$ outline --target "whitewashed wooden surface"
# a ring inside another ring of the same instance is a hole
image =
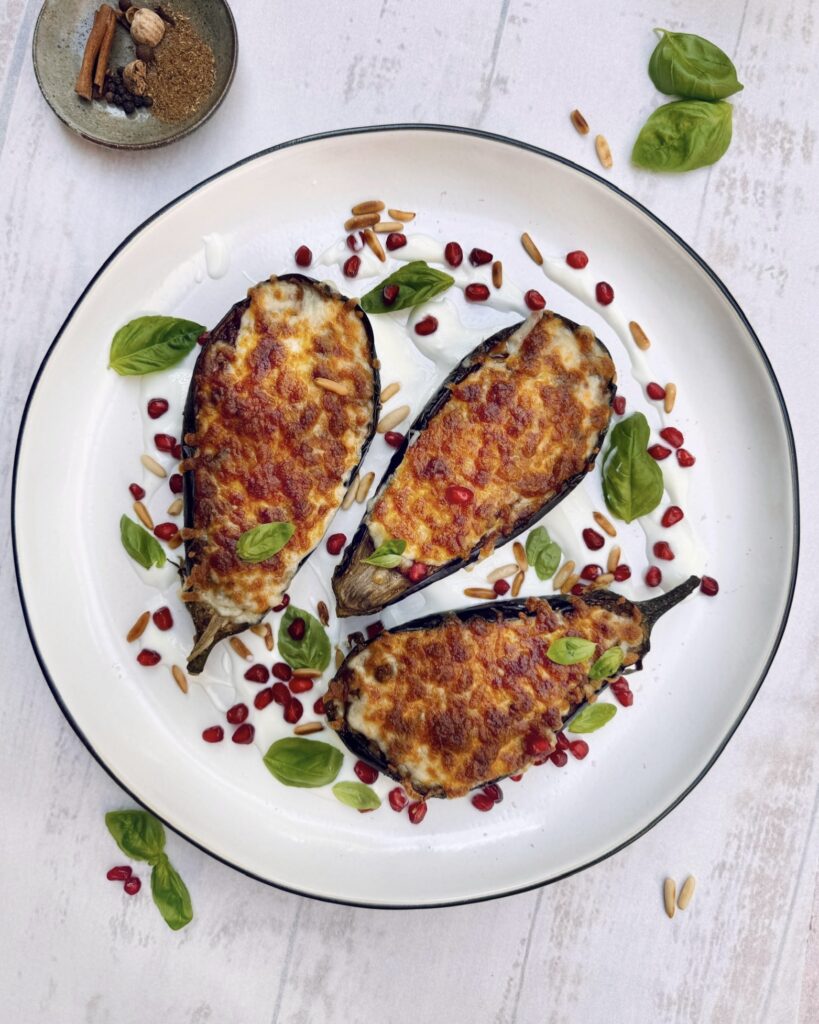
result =
[[[212,123],[170,149],[135,155],[106,152],[71,136],[38,95],[29,51],[38,2],[0,0],[0,306],[3,324],[0,375],[3,640],[0,881],[0,1018],[12,1022],[213,1022],[460,1021],[528,1024],[537,1021],[811,1024],[819,1019],[819,828],[815,819],[819,778],[819,608],[813,576],[817,557],[816,291],[819,287],[817,137],[819,13],[813,0],[682,0],[560,4],[521,0],[357,0],[352,4],[235,0],[241,58],[233,90]],[[380,912],[324,905],[271,889],[234,872],[172,835],[168,846],[192,892],[197,920],[179,935],[164,928],[147,893],[127,901],[103,878],[114,857],[102,813],[128,802],[68,727],[40,675],[23,626],[12,569],[8,522],[12,452],[24,400],[38,363],[72,303],[108,252],[142,219],[190,185],[238,158],[290,137],[338,127],[404,121],[458,123],[520,137],[598,170],[591,143],[574,134],[566,115],[575,105],[609,138],[615,159],[611,179],[640,199],[688,240],[727,282],[759,333],[783,385],[801,456],[804,521],[801,582],[782,650],[754,706],[715,768],[686,801],[642,840],[608,861],[551,888],[486,904],[434,911]],[[727,156],[714,169],[679,177],[655,177],[631,170],[627,157],[637,126],[659,101],[644,71],[657,23],[698,32],[717,41],[733,56],[747,89],[735,99],[735,139]],[[700,883],[690,910],[668,922],[661,909],[661,878],[692,872]]]

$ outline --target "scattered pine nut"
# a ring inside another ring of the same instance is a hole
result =
[[[167,509],[167,514],[173,516],[179,515],[183,509],[183,498],[176,498]]]
[[[396,221],[381,221],[374,226],[374,232],[381,234],[396,232],[401,232],[403,228],[403,223]]]
[[[384,202],[376,200],[368,200],[354,205],[351,209],[351,213],[355,216],[368,214],[379,213],[384,210],[385,206]]]
[[[608,556],[607,567],[608,572],[613,574],[619,564],[621,554],[621,550],[620,546],[616,545],[611,548]]]
[[[502,262],[499,260],[495,260],[492,265],[492,281],[495,288],[500,289],[503,283],[503,273]]]
[[[342,650],[337,646],[335,649],[335,665],[336,669],[340,668],[344,660],[344,655]]]
[[[518,571],[514,577],[510,592],[512,597],[517,597],[519,594],[525,578],[524,572]]]
[[[568,594],[572,589],[580,580],[580,575],[576,573],[573,573],[565,580],[560,588],[561,593]]]
[[[651,342],[639,324],[635,321],[629,321],[629,328],[633,339],[638,348],[644,351],[650,348]]]
[[[608,536],[613,537],[617,536],[617,530],[608,518],[603,514],[597,511],[592,514],[594,519],[597,524]]]
[[[391,398],[400,391],[401,384],[397,382],[393,382],[382,389],[380,396],[380,400],[382,404],[387,402]]]
[[[143,454],[140,458],[143,466],[155,475],[161,478],[165,478],[167,474],[164,468],[151,456],[147,454]]]
[[[519,570],[524,573],[528,570],[528,561],[524,546],[518,541],[513,542],[513,555]]]
[[[136,515],[147,529],[150,530],[154,530],[154,523],[145,505],[140,501],[135,501],[133,504],[133,509]]]
[[[665,878],[663,886],[663,895],[665,910],[668,917],[672,919],[675,913],[676,885],[674,880],[670,878]]]
[[[494,583],[499,580],[513,575],[519,571],[519,567],[516,562],[503,565],[497,568],[488,574],[487,578],[489,583]]]
[[[349,232],[361,229],[370,229],[372,225],[377,224],[380,218],[379,213],[369,213],[367,214],[355,215],[347,219],[344,224],[344,229]]]
[[[614,575],[611,571],[600,575],[595,579],[591,585],[592,589],[601,589],[607,586],[614,580]]]
[[[359,503],[363,503],[366,499],[372,484],[375,476],[374,472],[369,472],[362,477],[359,482],[357,487],[355,500]]]
[[[318,386],[323,389],[344,397],[350,397],[350,392],[347,383],[340,383],[327,378],[320,377],[316,377],[313,382]]]
[[[357,474],[351,480],[350,485],[341,505],[343,510],[348,510],[352,505],[355,500],[358,484],[358,478]]]
[[[575,568],[575,562],[571,560],[567,560],[559,570],[558,570],[553,579],[553,585],[556,590],[560,590],[565,582],[572,574]]]
[[[144,611],[138,618],[126,635],[126,642],[131,643],[138,639],[144,632],[150,620],[150,612]]]
[[[672,382],[667,383],[665,389],[664,410],[667,414],[672,412],[675,404],[677,393],[677,386]]]
[[[693,876],[689,875],[682,887],[679,895],[677,905],[680,910],[685,910],[690,903],[693,897],[696,885],[696,880]]]
[[[310,668],[302,667],[293,669],[292,674],[293,678],[304,678],[313,679],[320,678],[322,674],[321,670]]]
[[[186,675],[182,668],[177,665],[173,665],[171,670],[174,680],[181,691],[186,694],[188,693],[188,680]]]
[[[521,242],[525,250],[530,257],[537,265],[542,266],[543,264],[543,258],[538,248],[528,233],[524,232],[521,236]]]
[[[250,627],[251,631],[256,635],[260,636],[264,641],[266,649],[270,652],[274,651],[275,642],[272,628],[270,623],[259,623]]]
[[[413,221],[416,215],[414,212],[404,211],[397,209],[391,208],[387,211],[389,216],[396,220],[403,222],[408,222]]]
[[[381,262],[386,262],[386,255],[380,241],[372,228],[366,228],[362,233],[364,241]]]
[[[570,112],[570,119],[573,125],[579,134],[584,135],[588,134],[589,130],[589,126],[585,118],[579,110],[575,109]]]
[[[595,139],[595,146],[598,158],[600,163],[604,169],[611,169],[613,162],[609,144],[603,135],[597,135]]]
[[[181,533],[177,532],[166,542],[168,546],[171,550],[175,550],[181,546],[183,542],[183,537],[182,539]]]
[[[393,410],[382,417],[377,426],[377,432],[382,434],[392,430],[402,422],[410,413],[410,405],[402,405]]]
[[[316,721],[314,722],[305,723],[295,726],[293,731],[295,735],[309,735],[323,730],[323,723]]]
[[[325,627],[329,625],[329,611],[328,607],[324,601],[319,601],[317,605],[317,612],[319,620]]]
[[[238,655],[242,658],[247,660],[252,658],[252,653],[245,643],[239,637],[231,637],[229,641],[230,645],[234,651]]]
[[[464,596],[481,599],[490,600],[494,600],[497,596],[494,590],[490,588],[469,587],[464,589]]]
[[[199,593],[194,591],[182,591],[180,594],[180,600],[184,603],[196,603],[199,599]]]

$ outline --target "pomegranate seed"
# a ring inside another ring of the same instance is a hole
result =
[[[632,706],[634,697],[628,682],[623,676],[619,677],[610,684],[610,688],[618,702],[623,706]]]
[[[314,703],[313,708],[314,713],[321,716],[325,715],[326,711],[324,702],[323,698],[319,697]]]
[[[564,767],[568,761],[568,757],[564,750],[556,750],[550,755],[549,760],[558,767]]]
[[[654,444],[648,448],[648,452],[655,460],[660,461],[668,457],[671,453],[671,449],[659,444]]]
[[[289,625],[287,630],[289,635],[293,640],[298,641],[302,640],[306,631],[306,621],[300,617],[296,617]]]
[[[663,515],[661,521],[663,527],[669,528],[679,522],[684,518],[684,512],[678,505],[670,505]]]
[[[392,306],[396,301],[400,291],[400,286],[393,284],[389,285],[385,285],[382,290],[382,298],[385,305]]]
[[[482,792],[489,797],[496,803],[499,803],[503,801],[503,793],[499,785],[495,783],[490,783],[483,787]]]
[[[137,501],[141,501],[145,496],[146,492],[141,486],[135,483],[129,484],[129,490],[131,494]]]
[[[171,611],[168,607],[164,606],[155,611],[152,616],[153,621],[157,628],[162,631],[166,631],[172,628],[173,624],[173,619]]]
[[[616,414],[621,416],[625,413],[626,407],[626,398],[621,395],[617,395],[613,400],[612,405],[613,409]]]
[[[583,740],[575,740],[569,744],[569,749],[571,753],[576,759],[581,760],[585,758],[589,752],[589,747],[587,742]]]
[[[176,443],[171,450],[171,453],[174,459],[181,461],[183,458],[183,452],[181,443]]]
[[[302,717],[304,708],[302,703],[297,697],[292,697],[287,703],[284,710],[284,720],[290,724],[296,724]]]
[[[619,564],[614,571],[614,579],[618,582],[623,582],[627,580],[631,577],[631,570],[629,566],[625,564]]]
[[[161,660],[161,656],[158,652],[148,649],[142,649],[138,654],[136,659],[141,666],[150,667],[157,665]]]
[[[525,293],[524,298],[525,303],[528,308],[533,311],[539,311],[545,308],[546,304],[546,300],[538,290],[530,289]]]
[[[582,531],[582,535],[584,542],[589,549],[594,550],[598,550],[604,546],[605,541],[603,536],[592,528],[587,528]]]
[[[252,665],[245,673],[244,678],[248,681],[259,684],[264,684],[268,682],[269,678],[269,672],[265,665],[257,664]]]
[[[285,609],[289,605],[290,601],[289,595],[285,593],[282,598],[281,602],[277,605],[272,608],[273,612],[279,612]]]
[[[411,823],[416,825],[421,823],[426,815],[427,811],[427,805],[425,801],[419,801],[409,804],[408,813]]]
[[[594,580],[604,572],[601,566],[596,564],[587,564],[581,571],[580,575],[582,579],[590,581]]]
[[[568,749],[569,745],[569,741],[564,732],[561,731],[556,734],[557,748],[559,750],[564,750]]]
[[[379,773],[377,769],[371,765],[361,760],[357,760],[354,766],[354,771],[357,777],[364,783],[370,785],[377,781]]]
[[[393,810],[399,813],[407,806],[408,798],[402,787],[396,787],[389,792],[388,797],[389,804]]]
[[[493,258],[493,254],[489,252],[476,247],[472,249],[469,255],[469,261],[474,266],[480,266],[492,262]]]
[[[361,260],[356,254],[348,258],[343,265],[343,274],[349,278],[355,278],[360,270]]]
[[[249,710],[246,704],[242,703],[238,703],[226,711],[226,719],[231,724],[237,725],[245,722],[249,714]]]
[[[415,324],[414,329],[415,333],[421,336],[427,336],[436,332],[438,328],[439,323],[436,317],[428,314]]]
[[[672,427],[665,427],[660,432],[660,436],[670,444],[674,448],[680,448],[684,442],[683,434],[676,428]]]
[[[368,638],[373,639],[381,633],[382,633],[384,628],[383,623],[379,620],[376,621],[367,625],[366,632]]]
[[[579,582],[574,584],[570,591],[573,595],[578,597],[583,595],[585,589],[585,585]]]
[[[705,575],[701,577],[700,585],[700,589],[702,593],[708,596],[715,596],[719,591],[719,585],[717,580],[711,577]]]
[[[305,245],[300,245],[295,252],[294,259],[296,264],[301,267],[309,267],[312,262],[312,251]]]
[[[168,541],[177,534],[179,529],[176,523],[166,522],[157,525],[154,529],[154,534],[159,540]]]
[[[676,451],[676,457],[679,465],[683,468],[689,468],[694,465],[696,460],[694,456],[685,449],[681,448]]]
[[[209,339],[209,332],[205,331],[197,337],[197,344],[201,346],[205,345]]]
[[[147,411],[150,418],[155,419],[161,417],[164,413],[168,411],[169,405],[168,401],[162,398],[150,399],[147,405]]]
[[[273,664],[272,671],[273,676],[286,682],[289,681],[292,676],[292,670],[289,665],[283,662],[278,662]]]
[[[523,779],[523,774],[517,774],[509,776],[510,780],[515,782],[519,782]]]
[[[399,249],[403,247],[407,244],[407,238],[403,233],[395,232],[387,234],[386,244],[386,248],[391,251]]]
[[[496,594],[500,596],[503,596],[510,591],[510,585],[506,579],[499,579],[494,582],[493,589]]]
[[[478,283],[473,283],[466,286],[464,293],[467,300],[474,302],[486,301],[490,295],[489,289],[486,285]]]
[[[344,547],[346,543],[346,535],[342,533],[338,533],[330,536],[326,543],[326,550],[332,555],[338,555]]]
[[[289,684],[290,691],[295,694],[307,692],[313,688],[314,684],[314,680],[307,677],[294,677]]]
[[[387,431],[384,435],[385,442],[392,447],[396,448],[400,447],[404,440],[404,435],[399,432],[391,431]]]
[[[125,892],[130,896],[137,894],[141,888],[141,882],[139,878],[135,876],[132,876],[125,882],[123,887]]]
[[[661,400],[665,398],[667,390],[658,383],[654,382],[650,382],[646,387],[646,392],[649,398],[655,400]]]
[[[660,569],[655,566],[650,566],[645,575],[645,582],[650,587],[655,587],[659,586],[662,580],[662,574]]]
[[[423,580],[427,576],[428,568],[425,563],[418,562],[414,562],[409,568],[406,573],[407,578],[413,583],[417,583]]]
[[[474,495],[470,489],[459,485],[451,485],[446,488],[445,495],[447,501],[452,504],[465,505],[471,501]]]
[[[664,541],[657,541],[653,547],[653,554],[659,559],[666,561],[670,561],[674,560],[675,556],[669,544]]]
[[[596,298],[599,304],[604,305],[610,305],[614,298],[614,291],[611,285],[606,282],[600,282],[596,284],[595,292]]]
[[[363,246],[363,242],[358,239],[354,234],[349,234],[346,239],[346,243],[349,250],[354,253],[360,251]]]
[[[169,481],[169,486],[172,493],[177,494],[181,493],[183,489],[183,479],[182,475],[178,473],[171,474]]]
[[[531,756],[541,755],[549,753],[552,749],[551,743],[548,738],[540,736],[534,733],[530,733],[525,740],[525,749],[527,754]]]
[[[254,698],[254,707],[258,710],[262,710],[271,704],[274,699],[272,688],[268,687],[258,692]]]
[[[206,728],[202,733],[203,740],[208,743],[214,743],[221,742],[224,737],[224,731],[221,725],[217,725]]]
[[[488,812],[494,807],[495,801],[489,796],[484,793],[480,793],[472,797],[471,800],[472,805],[478,810],[482,812]]]
[[[460,266],[463,260],[463,251],[461,246],[456,242],[450,242],[446,244],[444,251],[445,261],[451,266],[455,267]]]
[[[566,263],[574,269],[583,269],[588,265],[589,259],[586,253],[581,250],[576,250],[568,253],[566,257]]]
[[[255,735],[255,727],[251,724],[246,722],[238,727],[233,733],[231,738],[234,743],[242,745],[246,745],[252,743]]]
[[[154,435],[154,441],[157,449],[163,452],[172,452],[174,446],[177,442],[175,438],[169,434],[159,433]]]
[[[110,869],[109,870],[106,875],[107,879],[113,881],[124,881],[130,878],[132,874],[132,868],[127,865],[122,866],[116,866]]]
[[[291,698],[290,690],[286,684],[282,682],[276,682],[272,688],[272,696],[274,701],[281,706],[285,707]]]

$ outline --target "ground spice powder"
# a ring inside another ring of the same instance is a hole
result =
[[[148,91],[153,100],[152,113],[161,120],[168,123],[174,123],[188,119],[200,108],[212,91],[215,81],[215,61],[213,51],[192,26],[188,18],[174,11],[169,11],[175,24],[167,24],[165,35],[155,51],[153,62],[147,67]]]

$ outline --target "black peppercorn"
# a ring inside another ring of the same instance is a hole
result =
[[[135,112],[135,108],[134,104],[132,100],[128,100],[123,103],[123,108],[127,114],[131,114]]]
[[[110,90],[105,93],[105,98],[106,102],[110,104],[113,103],[114,98],[114,94]]]
[[[138,44],[135,49],[136,58],[146,63],[152,62],[154,54],[154,51],[152,47],[146,44]]]
[[[120,10],[124,13],[132,6],[129,0],[119,0],[119,6]]]
[[[144,106],[149,107],[153,105],[153,98],[149,96],[145,96],[141,99],[143,99]]]

